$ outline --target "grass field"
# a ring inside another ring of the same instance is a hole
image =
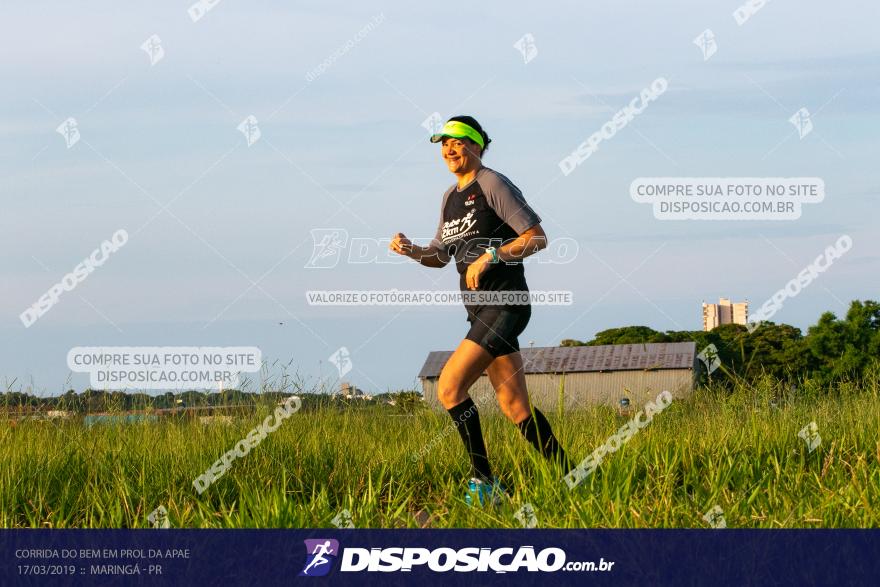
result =
[[[538,527],[709,527],[702,516],[717,504],[729,527],[880,527],[880,391],[876,382],[857,388],[848,386],[791,400],[770,400],[780,390],[766,382],[731,394],[701,389],[689,400],[677,400],[603,463],[584,483],[570,492],[557,472],[545,465],[512,425],[499,417],[482,416],[492,463],[509,488],[510,500],[495,508],[475,509],[463,504],[463,479],[467,476],[462,445],[447,416],[420,410],[411,415],[398,415],[388,409],[300,411],[287,420],[200,496],[191,482],[248,433],[270,412],[242,414],[229,425],[182,421],[86,427],[79,421],[0,423],[0,527],[150,527],[147,516],[159,506],[165,507],[172,527],[328,527],[339,511],[348,510],[356,527],[521,527],[514,515],[526,502],[533,506]],[[599,407],[563,415],[548,414],[562,443],[578,462],[629,419]],[[822,443],[811,453],[797,432],[815,420]]]

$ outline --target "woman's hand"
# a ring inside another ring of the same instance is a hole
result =
[[[491,268],[491,255],[487,254],[483,254],[472,263],[468,267],[466,271],[466,285],[468,289],[475,290],[479,287],[480,276]]]
[[[413,250],[413,244],[403,233],[397,232],[393,238],[389,246],[391,250],[401,255],[410,256]]]

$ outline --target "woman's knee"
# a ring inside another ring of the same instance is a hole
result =
[[[468,398],[467,390],[461,382],[457,381],[453,378],[444,378],[442,375],[438,383],[437,391],[438,399],[444,408],[448,409],[457,405]]]

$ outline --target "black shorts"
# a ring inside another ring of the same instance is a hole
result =
[[[501,308],[487,307],[480,310],[475,316],[470,329],[465,338],[474,342],[482,347],[494,357],[498,357],[520,351],[517,338],[524,330],[529,321],[531,314],[531,307],[526,305],[524,310],[520,312],[512,312]]]

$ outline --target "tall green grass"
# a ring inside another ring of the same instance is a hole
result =
[[[481,415],[492,464],[507,486],[510,499],[493,508],[469,508],[462,499],[467,472],[463,448],[446,415],[421,410],[411,415],[396,415],[385,409],[301,411],[291,417],[201,495],[196,492],[191,482],[256,426],[268,412],[242,414],[230,425],[171,420],[145,424],[84,427],[80,421],[0,423],[0,527],[150,527],[146,517],[158,506],[166,507],[173,527],[327,527],[338,512],[347,509],[357,527],[520,527],[513,515],[527,502],[535,508],[538,527],[707,527],[702,515],[715,505],[722,507],[728,527],[877,527],[880,523],[880,392],[875,384],[844,386],[786,401],[772,380],[730,393],[701,388],[688,400],[677,400],[603,463],[583,484],[570,491],[560,480],[560,473],[544,462],[506,419]],[[628,420],[607,407],[594,407],[551,417],[556,433],[573,458],[580,461]],[[797,432],[810,422],[816,421],[822,444],[811,454]]]

